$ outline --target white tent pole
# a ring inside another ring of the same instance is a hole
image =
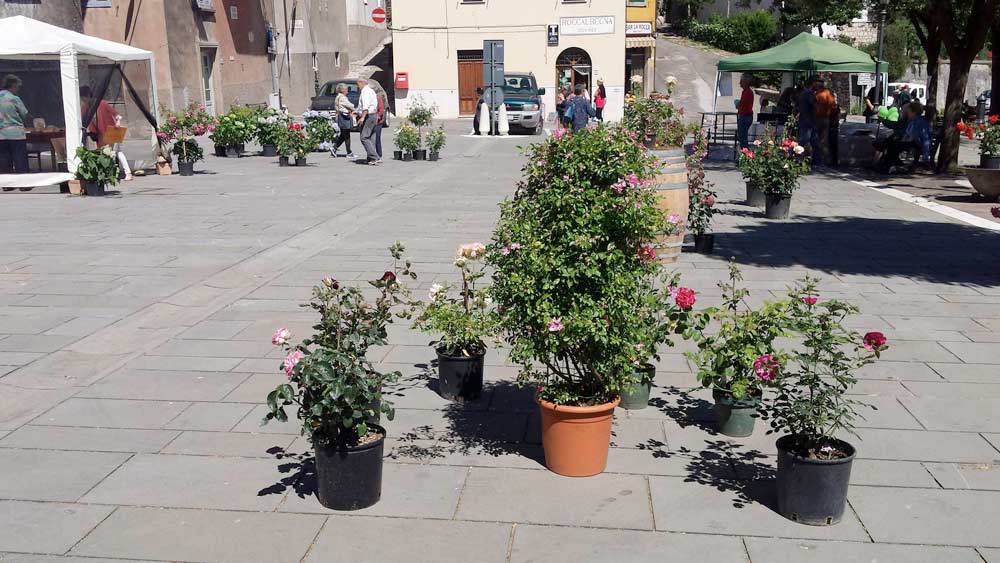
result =
[[[70,46],[64,48],[60,53],[60,68],[66,136],[67,167],[69,172],[75,173],[77,168],[76,150],[81,145],[82,131],[82,122],[79,93],[79,82],[77,53],[74,47]]]

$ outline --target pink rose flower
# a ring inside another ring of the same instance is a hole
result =
[[[778,372],[779,364],[778,360],[771,354],[764,354],[755,359],[753,365],[753,369],[756,375],[763,381],[772,381]]]
[[[553,135],[552,135],[555,140],[560,140],[567,132],[567,130],[565,129],[560,128],[553,132]]]
[[[291,334],[289,330],[285,327],[281,327],[273,334],[272,339],[272,344],[277,346],[281,346],[287,344],[291,338]]]
[[[396,281],[396,275],[390,271],[386,271],[381,278],[380,281],[388,283],[392,283]]]
[[[501,254],[504,256],[508,256],[509,255],[511,251],[509,247],[508,246],[504,246],[501,250]]]
[[[670,293],[673,295],[676,305],[682,309],[687,310],[692,308],[696,301],[696,295],[694,291],[688,288],[682,287],[676,289],[676,293]]]
[[[887,340],[883,333],[875,331],[869,332],[864,335],[863,340],[864,347],[870,350],[880,350],[886,346]]]
[[[564,326],[562,322],[560,317],[553,317],[548,324],[548,332],[558,332],[563,330]]]
[[[295,367],[304,356],[303,352],[299,350],[294,350],[286,356],[283,362],[283,367],[288,377],[292,376]]]
[[[817,297],[813,296],[806,296],[802,298],[806,305],[811,306],[815,305],[817,302]]]
[[[340,286],[338,281],[331,277],[326,277],[321,281],[327,287],[334,290],[339,289]]]
[[[641,246],[637,249],[637,255],[641,261],[646,262],[651,262],[655,260],[657,256],[654,248],[650,245],[646,244]]]

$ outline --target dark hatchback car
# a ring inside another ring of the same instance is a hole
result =
[[[345,84],[348,90],[347,97],[351,103],[357,106],[360,98],[360,91],[357,86],[356,79],[345,78],[326,82],[320,89],[319,94],[311,99],[310,110],[317,111],[335,111],[336,88],[341,84]],[[382,98],[388,111],[388,101],[385,94],[385,91],[377,81],[369,79],[369,83]],[[360,127],[356,127],[351,131],[360,132]]]

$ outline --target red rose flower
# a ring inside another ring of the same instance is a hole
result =
[[[804,298],[803,296],[803,301],[809,306],[814,306],[817,302],[817,297],[813,296],[805,296]]]
[[[961,121],[956,124],[956,129],[960,132],[965,132],[967,127],[965,123]]]
[[[704,206],[705,205],[709,207],[715,206],[714,205],[716,201],[716,200],[715,196],[711,195],[710,195],[703,199]]]
[[[883,333],[875,331],[864,334],[863,343],[865,347],[870,350],[879,350],[886,345],[887,340]]]
[[[396,275],[390,271],[386,271],[381,278],[381,282],[392,283],[396,281]]]
[[[967,138],[971,140],[974,139],[974,131],[972,128],[968,128],[967,130],[966,128],[966,134]]]
[[[991,208],[991,213],[994,218],[1000,219],[1000,207],[995,207]]]
[[[993,124],[997,123],[998,119],[1000,119],[1000,116],[999,116],[995,114],[989,117],[989,121],[992,125]]]
[[[646,262],[651,262],[656,260],[656,254],[655,249],[651,246],[647,244],[647,245],[640,246],[637,250],[637,255],[640,260]]]
[[[687,310],[692,308],[696,301],[696,296],[694,291],[688,288],[681,287],[677,289],[674,296],[675,298],[675,304],[682,309]]]

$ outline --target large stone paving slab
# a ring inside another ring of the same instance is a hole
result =
[[[0,440],[0,447],[27,448],[38,448],[56,450],[71,450],[105,452],[157,452],[177,436],[180,432],[167,430],[155,430],[42,426],[26,425]]]
[[[941,490],[867,487],[852,487],[849,496],[852,505],[875,542],[883,542],[1000,547],[1000,535],[996,534],[997,524],[1000,519],[1000,492],[983,491]]]
[[[298,562],[306,553],[313,539],[324,523],[324,517],[292,514],[146,508],[120,508],[71,550],[73,554],[91,557],[116,557],[168,561],[206,561],[232,563],[245,563],[251,561]]]
[[[664,561],[694,561],[743,562],[747,561],[745,549],[739,538],[707,535],[560,527],[555,526],[518,525],[515,530],[514,540],[510,563],[574,563],[586,561],[619,561],[633,563],[658,563]]]
[[[76,501],[130,457],[126,454],[116,453],[78,452],[39,450],[11,449],[0,448],[0,498],[13,499],[59,501]]]
[[[113,507],[72,504],[29,502],[0,500],[0,552],[5,551],[61,554],[68,550],[114,510]]]
[[[928,563],[982,563],[974,549],[950,547],[893,545],[844,542],[825,542],[804,540],[771,539],[754,537],[744,540],[752,563],[824,563],[865,562],[877,563],[885,562]]]
[[[34,420],[33,424],[42,425],[111,428],[157,429],[162,427],[177,416],[189,406],[188,402],[103,399],[70,398]]]

